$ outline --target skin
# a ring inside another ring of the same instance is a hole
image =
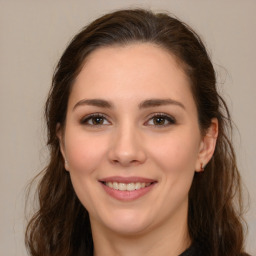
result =
[[[210,128],[203,136],[199,128],[197,110],[190,88],[190,81],[174,57],[165,50],[155,45],[147,43],[139,43],[126,46],[103,47],[93,52],[87,59],[73,86],[69,100],[65,127],[57,127],[63,156],[66,160],[65,169],[69,171],[74,188],[78,197],[89,213],[92,229],[95,251],[95,255],[180,255],[191,243],[188,233],[187,223],[188,195],[195,171],[199,171],[201,164],[206,165],[214,151],[217,135],[217,121],[213,120]],[[107,194],[99,180],[113,176],[129,177],[134,176],[152,179],[156,182],[149,192],[135,200],[124,201],[114,198]],[[156,105],[150,103],[146,106],[145,101],[151,99],[171,99],[172,103]],[[90,104],[84,100],[98,99],[107,101],[111,105],[110,109],[105,102]],[[104,116],[98,117],[99,125],[96,118],[89,115],[96,113]],[[160,113],[168,117],[160,116],[160,123],[155,116]]]

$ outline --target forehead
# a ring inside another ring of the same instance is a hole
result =
[[[121,98],[157,98],[170,97],[180,101],[182,96],[192,98],[190,87],[190,83],[188,78],[178,61],[171,53],[159,46],[149,43],[135,43],[130,45],[120,46],[103,47],[96,50],[89,55],[73,86],[70,98],[78,100],[82,98],[86,98],[90,97],[95,98],[103,97],[108,99]]]

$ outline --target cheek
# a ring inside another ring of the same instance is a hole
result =
[[[80,175],[86,175],[94,171],[97,166],[103,159],[106,153],[108,142],[99,136],[90,136],[81,134],[77,133],[72,133],[72,137],[66,136],[66,154],[68,162],[70,167],[70,171],[74,172]]]
[[[105,156],[107,141],[99,136],[94,136],[86,135],[83,133],[74,132],[70,133],[66,133],[66,137],[65,144],[66,154],[69,166],[69,170],[72,183],[75,191],[79,199],[84,206],[89,212],[93,212],[96,207],[95,202],[97,205],[97,201],[94,196],[97,195],[97,190],[95,187],[95,182],[97,182],[97,170],[103,161]]]
[[[154,142],[155,146],[150,148],[150,155],[161,169],[166,172],[170,172],[176,174],[176,173],[182,175],[182,173],[192,172],[193,173],[195,169],[195,166],[198,154],[199,136],[194,132],[195,136],[191,136],[189,132],[182,131],[184,132],[174,133],[168,136],[161,138],[160,137]]]

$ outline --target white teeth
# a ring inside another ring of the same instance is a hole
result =
[[[130,191],[135,190],[135,184],[134,183],[130,183],[128,184],[127,185],[127,190]]]
[[[122,191],[127,190],[127,185],[124,183],[119,183],[118,185],[118,189]]]
[[[107,182],[106,185],[111,188],[113,188],[113,184],[111,182]]]
[[[134,183],[130,183],[126,184],[127,183],[110,182],[106,182],[105,185],[116,190],[125,191],[131,191],[138,190],[142,188],[144,188],[150,185],[152,183],[142,183],[138,182]]]
[[[140,189],[141,185],[140,183],[136,183],[135,186],[136,191],[138,189]]]
[[[116,182],[113,183],[113,188],[117,190],[119,189],[118,183]],[[110,183],[110,182],[109,181],[109,183]]]

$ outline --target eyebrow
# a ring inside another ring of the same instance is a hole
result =
[[[146,100],[139,104],[139,108],[141,109],[144,108],[155,107],[165,105],[175,105],[180,107],[184,109],[185,111],[185,107],[181,102],[171,99],[149,99],[147,100]]]
[[[156,107],[166,105],[175,105],[180,107],[184,109],[185,111],[185,107],[181,102],[171,99],[147,99],[139,104],[139,109],[154,107]],[[73,108],[74,111],[78,106],[88,105],[90,106],[94,106],[102,108],[109,108],[109,109],[113,108],[113,104],[112,104],[108,101],[101,99],[85,99],[78,101]]]
[[[81,106],[86,105],[99,107],[104,108],[113,108],[112,104],[109,102],[105,100],[99,99],[85,99],[78,101],[73,108],[73,110],[79,106]]]

